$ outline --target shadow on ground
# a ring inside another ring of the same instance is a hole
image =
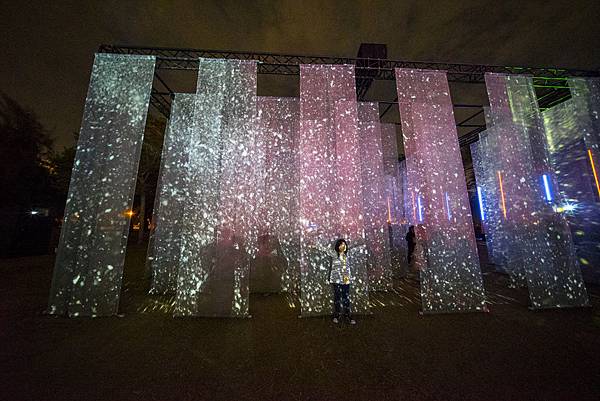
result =
[[[251,298],[252,319],[171,318],[171,299],[145,295],[149,283],[143,278],[145,248],[132,247],[128,252],[121,303],[122,317],[71,319],[41,315],[46,306],[53,265],[53,256],[0,260],[0,359],[1,373],[0,400],[445,400],[600,400],[600,290],[589,288],[594,308],[532,312],[527,309],[526,290],[506,288],[506,278],[494,273],[484,273],[491,313],[419,316],[418,281],[400,280],[393,292],[372,294],[373,315],[361,317],[357,326],[333,325],[328,318],[298,318],[299,311],[292,299],[280,294],[253,294]]]

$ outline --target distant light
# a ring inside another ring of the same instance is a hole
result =
[[[477,189],[477,193],[479,205],[480,214],[482,222],[483,221],[485,221],[485,214],[483,206],[483,197],[481,187],[478,186]]]
[[[421,201],[421,197],[419,194],[417,197],[417,205],[419,220],[419,222],[421,222],[423,221],[422,208]]]
[[[542,178],[543,178],[544,187],[545,191],[546,201],[551,202],[552,200],[552,195],[548,178],[547,174],[543,174]]]
[[[504,217],[505,218],[507,217],[507,213],[505,199],[504,193],[502,180],[502,176],[501,171],[497,171],[499,181],[499,185],[501,196],[501,204]]]
[[[34,210],[30,211],[31,216],[32,215],[36,215],[39,214],[39,211],[35,210]]]

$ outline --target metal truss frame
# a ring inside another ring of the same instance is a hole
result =
[[[421,62],[380,59],[276,54],[261,52],[250,52],[175,48],[110,45],[100,45],[98,52],[108,53],[156,56],[157,61],[155,73],[156,79],[151,96],[151,105],[168,119],[174,93],[160,75],[160,71],[169,70],[197,70],[199,58],[214,58],[248,60],[258,60],[258,74],[287,75],[298,75],[300,64],[351,64],[356,66],[357,94],[358,100],[364,100],[373,80],[395,80],[394,68],[405,68],[442,70],[447,72],[449,82],[476,84],[483,84],[485,72],[529,75],[533,77],[540,108],[545,109],[570,98],[570,92],[566,81],[567,77],[581,77],[600,76],[600,71],[591,71],[576,69],[536,67],[519,67],[431,62]],[[454,104],[456,108],[466,107],[474,109],[474,114],[458,123],[457,127],[474,128],[458,138],[463,147],[478,140],[478,134],[485,129],[485,125],[469,123],[476,117],[483,113],[482,105],[466,105]],[[397,97],[393,102],[385,101],[378,102],[387,106],[379,117],[384,116],[397,101]]]

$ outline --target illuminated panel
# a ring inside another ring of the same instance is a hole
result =
[[[532,307],[538,308],[587,305],[587,296],[575,255],[570,231],[564,216],[554,211],[553,204],[547,202],[542,176],[550,170],[546,140],[540,142],[540,137],[545,138],[542,121],[537,106],[531,78],[520,76],[509,76],[501,74],[486,74],[486,82],[490,103],[488,119],[487,141],[488,171],[495,171],[497,175],[501,206],[503,210],[503,222],[497,227],[493,245],[494,263],[501,264],[512,277],[514,284],[521,285],[523,273],[528,288]]]
[[[148,56],[130,56],[106,54],[96,54],[87,95],[70,185],[50,293],[48,311],[53,314],[67,314],[71,316],[105,316],[117,313],[128,233],[137,172],[156,58]]]
[[[153,216],[153,229],[151,233],[147,263],[152,274],[151,293],[174,293],[176,286],[177,268],[181,251],[180,240],[180,229],[182,222],[182,215],[187,202],[185,195],[182,190],[184,166],[186,159],[186,138],[194,133],[194,112],[196,101],[196,94],[176,94],[172,106],[170,118],[164,141],[159,178]]]
[[[406,171],[404,162],[398,162],[398,147],[397,140],[396,125],[392,124],[380,124],[381,128],[383,160],[384,166],[384,188],[386,200],[388,204],[388,217],[389,225],[388,230],[389,234],[391,261],[394,275],[399,276],[404,276],[408,270],[407,263],[407,248],[405,237],[408,228],[405,217],[404,208],[404,190],[406,182]]]
[[[300,183],[301,261],[301,312],[303,316],[327,314],[332,311],[332,288],[328,281],[330,257],[315,246],[319,245],[332,249],[334,241],[341,237],[346,238],[350,247],[364,242],[363,211],[363,196],[361,188],[361,160],[358,127],[354,67],[346,65],[300,65],[300,134],[298,160]],[[358,248],[350,251],[354,281],[351,288],[351,300],[354,313],[364,313],[369,310],[368,295],[368,282],[364,252]]]
[[[259,208],[262,201],[264,146],[256,129],[257,112],[256,107],[256,63],[251,61],[200,59],[195,116],[197,127],[186,139],[187,159],[183,165],[182,189],[186,200],[181,227],[181,252],[178,271],[175,310],[175,315],[216,316],[244,317],[248,315],[249,284],[249,263],[257,254],[257,243],[260,213]]]
[[[389,243],[388,216],[391,212],[388,208],[388,203],[386,198],[383,163],[381,130],[379,120],[378,103],[358,103],[359,130],[361,147],[363,199],[366,242],[369,255],[367,264],[369,279],[369,286],[371,290],[384,290],[392,286],[392,276]]]
[[[506,270],[506,262],[502,256],[514,256],[517,255],[501,247],[508,243],[499,239],[504,233],[503,227],[506,222],[505,214],[506,206],[501,189],[500,180],[502,176],[497,170],[498,166],[497,155],[489,150],[494,150],[496,146],[490,143],[497,138],[494,128],[489,128],[479,134],[479,141],[474,143],[470,146],[477,187],[479,210],[483,230],[485,234],[488,257],[498,271],[510,273],[513,278],[518,277],[516,272]],[[523,274],[518,275],[524,283],[524,272],[518,271]],[[514,267],[513,262],[509,266]]]
[[[396,79],[407,167],[408,190],[414,192],[417,202],[417,240],[423,248],[426,256],[426,262],[421,271],[421,293],[423,312],[430,313],[484,310],[485,298],[462,162],[446,75],[444,72],[406,69],[396,69]],[[445,210],[445,203],[450,207]],[[448,220],[448,209],[451,216]]]
[[[552,162],[558,183],[557,191],[561,198],[557,205],[557,210],[566,216],[570,225],[577,254],[584,280],[595,283],[600,283],[600,224],[600,185],[598,185],[598,146],[600,138],[600,79],[573,78],[568,81],[571,90],[572,98],[549,109],[542,113]]]
[[[384,172],[386,184],[386,197],[390,199],[391,206],[390,211],[390,215],[392,224],[400,222],[403,216],[403,212],[401,198],[401,186],[399,176],[399,169],[396,124],[380,124],[382,140],[382,148]]]
[[[286,291],[296,293],[299,281],[300,237],[298,218],[298,192],[299,186],[296,163],[299,129],[299,98],[258,97],[259,133],[264,137],[265,147],[265,198],[261,220],[262,224],[258,255],[251,267],[251,290],[258,292],[267,292]]]

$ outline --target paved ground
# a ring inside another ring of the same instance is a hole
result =
[[[53,257],[0,260],[0,400],[445,400],[600,400],[600,290],[590,288],[594,308],[536,312],[527,310],[527,292],[507,289],[504,276],[485,274],[486,287],[490,296],[490,313],[449,315],[419,316],[418,283],[410,280],[400,281],[395,292],[373,295],[373,315],[361,318],[357,326],[335,326],[326,318],[297,319],[298,312],[284,295],[253,295],[251,301],[252,319],[175,319],[170,316],[168,299],[150,298],[144,294],[148,284],[143,279],[143,248],[132,248],[128,255],[121,306],[124,317],[73,319],[45,316],[40,313],[46,306],[53,262]]]

